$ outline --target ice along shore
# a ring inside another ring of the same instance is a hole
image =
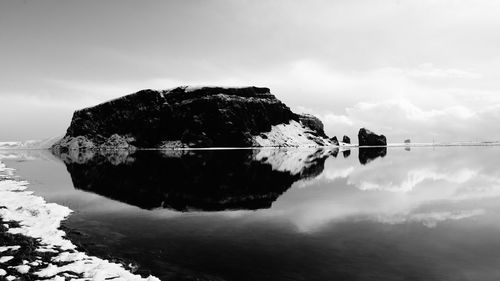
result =
[[[160,280],[154,276],[143,277],[132,273],[121,264],[111,262],[88,254],[78,249],[76,245],[66,238],[66,233],[60,229],[61,222],[71,214],[72,210],[64,206],[46,202],[42,197],[35,195],[28,188],[28,182],[17,180],[14,176],[14,170],[7,167],[0,161],[0,278],[10,281],[19,279],[24,280],[55,280],[59,281],[66,280],[112,280],[155,281]]]

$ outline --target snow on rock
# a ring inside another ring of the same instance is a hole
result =
[[[0,270],[0,276],[5,276],[7,273],[5,270],[1,269]]]
[[[312,131],[307,128],[297,121],[292,120],[287,124],[280,124],[272,126],[271,131],[254,137],[254,141],[260,146],[265,147],[313,147],[333,145],[330,140],[314,135]]]
[[[24,274],[28,273],[30,269],[30,266],[26,265],[21,265],[17,266],[12,267],[17,270],[19,273]]]
[[[3,256],[1,257],[0,258],[0,263],[5,263],[13,259],[15,257],[11,256]]]
[[[0,248],[0,253],[8,251],[15,251],[19,250],[20,246],[3,246],[1,247]]]
[[[28,183],[24,181],[17,181],[10,179],[0,180],[0,216],[5,221],[17,221],[20,226],[8,228],[7,233],[18,234],[38,239],[41,245],[36,251],[41,252],[51,252],[58,253],[52,260],[53,264],[49,264],[43,268],[37,268],[34,274],[42,278],[49,278],[53,280],[64,280],[63,274],[70,272],[80,274],[87,280],[142,280],[155,281],[160,279],[153,277],[143,278],[139,275],[135,275],[128,271],[120,265],[77,251],[75,245],[65,237],[65,232],[59,229],[61,223],[72,211],[67,207],[52,203],[48,203],[41,197],[33,195],[31,191],[26,191]],[[20,274],[25,274],[32,268],[28,265],[24,264],[13,266]],[[11,256],[4,256],[0,258],[0,263],[6,263],[14,258]],[[19,249],[18,246],[8,246],[0,248],[5,251]],[[7,170],[4,164],[0,162],[0,174],[4,174]],[[7,280],[11,277],[16,278],[8,275]]]

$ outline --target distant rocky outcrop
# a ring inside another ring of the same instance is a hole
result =
[[[339,145],[339,142],[336,136],[335,136],[331,138],[330,137],[330,141],[331,141],[333,145]]]
[[[343,143],[348,144],[352,143],[351,142],[350,138],[348,136],[344,135],[343,138]]]
[[[383,135],[378,135],[365,128],[361,128],[359,131],[358,136],[358,140],[359,146],[385,146],[387,145],[387,141],[385,136]]]
[[[409,139],[407,139],[403,141],[405,142],[403,143],[407,144],[411,144],[411,140]]]
[[[269,88],[250,87],[240,88],[204,87],[197,88],[180,87],[168,90],[144,90],[92,107],[76,111],[64,138],[53,146],[53,150],[130,148],[219,147],[297,146],[324,146],[332,144],[325,134],[322,122],[314,116],[297,114],[270,93]]]

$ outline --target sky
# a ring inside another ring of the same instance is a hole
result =
[[[121,1],[28,0],[18,1],[0,0],[0,141],[39,139],[63,135],[75,110],[147,88],[162,89],[185,85],[264,86],[295,111],[314,114],[324,122],[327,134],[340,137],[345,134],[354,139],[360,127],[366,127],[376,132],[385,134],[390,142],[401,142],[408,138],[415,142],[500,140],[500,65],[500,1],[423,0],[415,1],[391,0],[372,1],[368,0],[256,1],[245,0]]]

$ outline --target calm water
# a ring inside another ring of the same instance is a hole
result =
[[[134,260],[140,265],[141,273],[150,272],[164,280],[469,280],[500,280],[500,147],[444,147],[440,148],[396,148],[341,151],[289,150],[224,150],[180,152],[139,152],[132,154],[94,155],[88,154],[55,156],[43,151],[0,152],[0,160],[17,169],[19,177],[30,180],[32,189],[47,200],[68,206],[75,211],[65,223],[71,238],[95,255]]]

